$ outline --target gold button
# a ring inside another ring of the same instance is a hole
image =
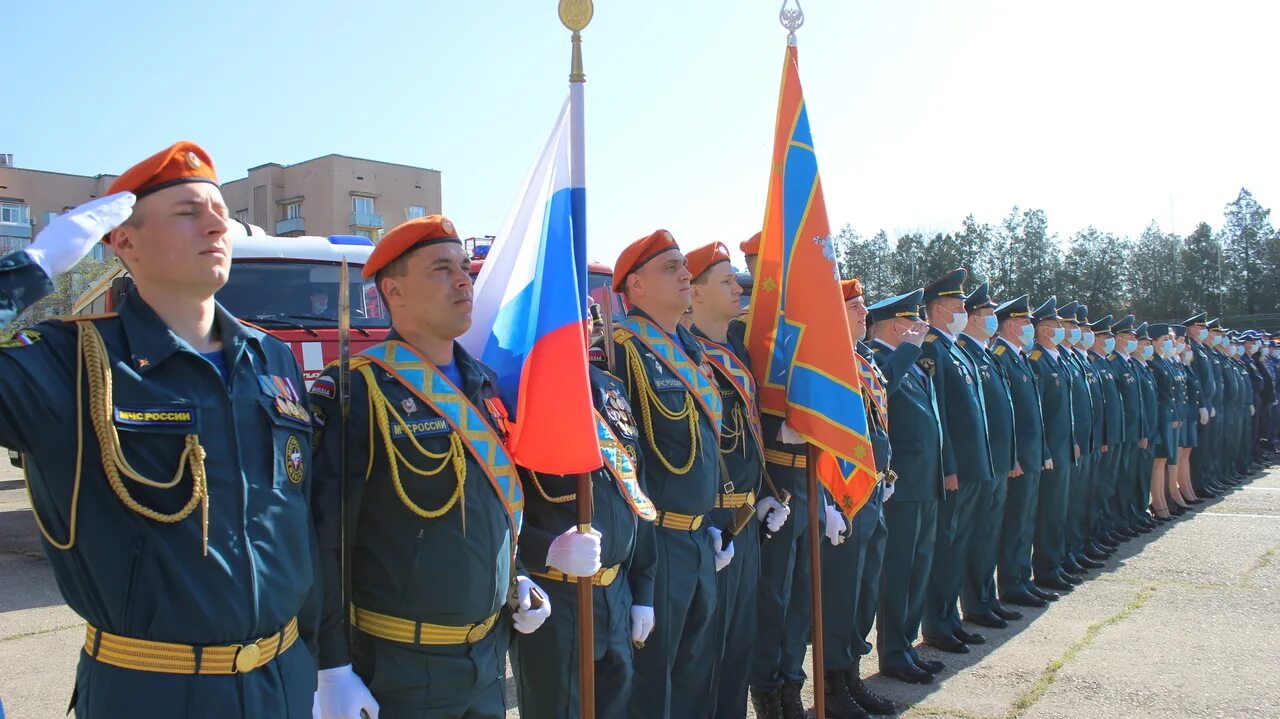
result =
[[[203,164],[199,157],[194,152],[188,151],[185,158],[185,162],[188,168],[192,170],[199,169]]]
[[[475,644],[485,637],[487,633],[487,627],[485,623],[475,625],[468,631],[466,639],[468,643]]]
[[[257,668],[261,653],[261,648],[255,643],[242,646],[235,657],[235,668],[238,673],[246,673]]]

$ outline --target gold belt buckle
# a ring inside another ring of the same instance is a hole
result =
[[[483,639],[487,633],[486,622],[482,622],[474,625],[467,633],[466,638],[467,643],[474,644]]]
[[[261,648],[256,642],[244,645],[236,645],[237,651],[233,664],[236,673],[246,673],[257,668],[259,660],[261,656]]]

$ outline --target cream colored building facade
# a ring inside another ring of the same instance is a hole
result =
[[[324,236],[339,234],[361,235],[378,241],[383,231],[414,217],[442,213],[441,173],[435,170],[331,154],[289,166],[270,163],[251,168],[246,178],[225,182],[222,191],[229,211],[234,217],[259,226],[277,236],[315,235]]]
[[[435,170],[331,154],[285,167],[273,162],[249,169],[247,177],[225,182],[221,189],[231,215],[265,229],[268,233],[280,236],[354,234],[378,240],[383,231],[413,217],[442,213],[442,174]],[[0,256],[23,247],[57,214],[104,194],[117,175],[106,174],[89,176],[13,167],[12,155],[0,155]],[[100,260],[110,249],[100,244],[93,253]]]

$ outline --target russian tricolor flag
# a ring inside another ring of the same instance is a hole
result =
[[[563,475],[591,471],[603,465],[596,435],[588,371],[586,322],[587,292],[584,160],[582,149],[582,85],[574,83],[554,128],[493,245],[475,282],[472,328],[460,339],[463,346],[497,373],[503,400],[516,416],[509,447],[516,463],[536,471]]]

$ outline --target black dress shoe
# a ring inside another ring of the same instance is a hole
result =
[[[1097,542],[1103,548],[1111,552],[1117,551],[1119,547],[1119,542],[1117,541],[1108,533],[1108,534],[1098,539]]]
[[[921,657],[913,650],[910,654],[911,659],[918,668],[923,670],[928,673],[936,675],[942,672],[945,668],[945,664],[937,660],[928,660]]]
[[[924,642],[928,645],[947,653],[966,654],[971,652],[966,643],[953,636],[935,638],[925,637]]]
[[[1104,561],[1110,556],[1110,553],[1105,551],[1100,548],[1091,545],[1084,551],[1085,557],[1096,562],[1101,566]]]
[[[1129,528],[1133,531],[1139,534],[1149,534],[1153,529],[1142,523],[1135,523]]]
[[[1071,575],[1082,576],[1089,571],[1082,566],[1072,557],[1068,556],[1064,561],[1061,568]]]
[[[1083,578],[1064,572],[1058,575],[1060,579],[1061,579],[1074,587],[1081,584],[1085,581]]]
[[[1050,603],[1058,601],[1062,596],[1059,592],[1033,585],[1032,590],[1032,594]]]
[[[1198,505],[1203,504],[1205,500],[1200,497],[1195,498],[1197,499],[1187,500],[1187,505]]]
[[[1008,627],[1008,623],[1003,619],[993,612],[981,614],[964,615],[963,620],[967,622],[990,628],[999,629],[1003,629]]]
[[[890,678],[912,684],[929,684],[934,682],[934,675],[915,666],[905,668],[887,667],[882,667],[880,671],[881,676]]]
[[[1190,510],[1180,505],[1174,504],[1170,506],[1169,510],[1171,517],[1175,518],[1183,516]]]
[[[1079,564],[1087,569],[1099,569],[1105,566],[1104,562],[1095,560],[1086,556],[1076,559]]]
[[[1139,534],[1128,527],[1122,527],[1115,532],[1122,537],[1124,541],[1136,538]]]
[[[952,633],[956,639],[966,644],[973,645],[981,645],[986,643],[986,638],[982,635],[968,632],[961,628],[956,630]]]
[[[859,671],[856,664],[854,669],[847,670],[845,683],[851,696],[857,704],[869,714],[876,715],[890,715],[898,713],[899,709],[894,702],[877,694],[861,680]]]
[[[1023,619],[1023,613],[1004,607],[997,603],[997,604],[992,611],[999,617],[1007,621],[1015,621]]]
[[[1074,587],[1074,585],[1064,580],[1059,575],[1053,575],[1036,579],[1035,583],[1038,587],[1059,592],[1070,592]]]
[[[1008,594],[1002,595],[1000,600],[1006,603],[1020,606],[1036,608],[1042,608],[1046,606],[1047,600],[1030,592],[1016,592]]]

